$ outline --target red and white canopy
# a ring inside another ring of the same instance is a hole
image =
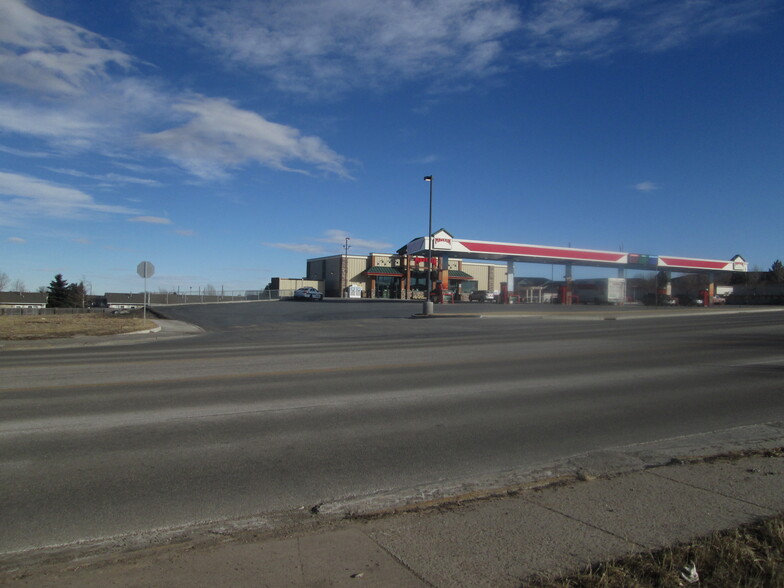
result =
[[[463,239],[457,239],[442,229],[433,234],[432,252],[436,255],[446,255],[451,258],[464,258],[534,263],[565,264],[633,269],[666,270],[681,272],[701,272],[724,271],[745,272],[749,269],[747,262],[738,254],[729,261],[692,258],[676,256],[641,254],[525,244],[504,243]],[[409,242],[401,251],[410,255],[423,254],[429,250],[427,237],[420,237]]]

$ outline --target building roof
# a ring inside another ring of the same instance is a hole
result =
[[[27,305],[34,304],[46,304],[48,299],[48,295],[44,293],[34,292],[0,292],[0,304],[23,304]]]
[[[366,270],[366,274],[369,276],[383,276],[402,277],[403,273],[396,269],[391,267],[379,266],[373,266]]]

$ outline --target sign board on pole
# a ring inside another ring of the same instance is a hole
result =
[[[140,277],[144,278],[153,277],[155,269],[153,264],[148,261],[143,261],[137,265],[137,273]]]
[[[144,293],[143,316],[143,320],[147,321],[146,320],[147,291],[147,278],[153,276],[155,269],[152,263],[148,261],[143,261],[138,264],[137,269],[137,274],[145,280],[144,285]]]

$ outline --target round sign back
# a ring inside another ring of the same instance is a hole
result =
[[[139,263],[137,267],[137,274],[143,278],[147,278],[151,277],[154,273],[155,269],[152,263],[148,261],[144,261]]]

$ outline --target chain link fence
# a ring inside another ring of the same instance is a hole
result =
[[[103,296],[90,296],[86,302],[91,306],[86,308],[47,308],[43,306],[22,304],[11,306],[4,306],[0,304],[0,315],[42,315],[114,312],[137,309],[142,309],[146,301],[147,306],[159,306],[193,304],[239,303],[243,302],[274,301],[293,297],[294,290],[261,290],[259,291],[226,291],[219,294],[215,293],[154,293],[150,292],[126,293],[108,293]]]

